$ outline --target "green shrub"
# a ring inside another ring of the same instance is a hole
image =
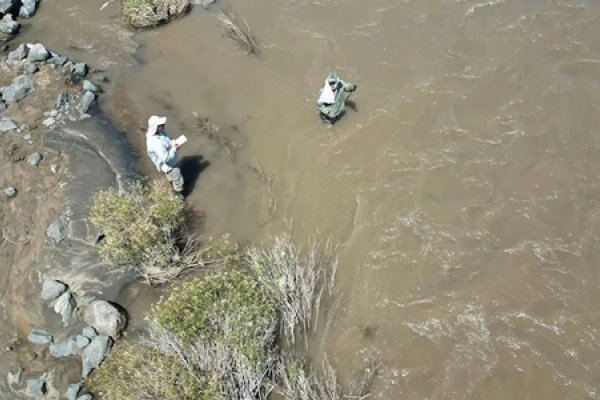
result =
[[[152,258],[152,262],[157,262],[157,254],[163,256],[163,260],[158,259],[158,264],[167,266],[170,260],[166,256],[173,252],[174,241],[173,237],[182,222],[184,201],[166,185],[155,184],[146,186],[138,182],[125,189],[112,188],[98,192],[95,197],[90,212],[90,222],[104,234],[105,238],[100,246],[100,255],[106,261],[117,264],[130,263],[138,266]]]
[[[159,326],[176,335],[180,340],[190,343],[197,341],[212,343],[218,342],[231,347],[245,356],[252,366],[261,365],[269,360],[276,334],[275,329],[277,321],[277,304],[260,285],[249,270],[234,269],[193,279],[171,293],[169,298],[158,303],[154,310],[155,319]]]
[[[162,353],[156,350],[139,345],[135,346],[126,341],[116,346],[103,364],[92,376],[88,382],[89,387],[96,393],[101,393],[104,400],[127,400],[150,399],[175,400],[225,400],[216,382],[207,380],[190,369],[183,366],[175,356]]]

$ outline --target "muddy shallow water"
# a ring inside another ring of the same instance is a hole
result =
[[[202,229],[215,236],[228,231],[241,240],[264,240],[289,228],[300,241],[312,235],[341,242],[339,284],[342,295],[336,318],[317,332],[315,358],[326,354],[346,379],[353,364],[367,354],[376,354],[383,367],[373,386],[374,399],[600,399],[600,271],[596,265],[600,256],[599,146],[600,102],[600,2],[580,0],[483,1],[469,0],[345,0],[341,1],[273,0],[232,2],[236,13],[245,17],[262,45],[260,58],[248,57],[220,32],[219,22],[199,6],[187,17],[160,29],[131,36],[118,27],[118,4],[93,1],[72,5],[68,0],[47,0],[20,40],[43,39],[51,48],[108,69],[113,79],[103,105],[120,117],[134,143],[143,143],[143,123],[149,114],[167,114],[172,134],[186,133],[191,140],[183,149],[194,191],[187,199],[206,214]],[[313,102],[326,73],[334,67],[345,80],[358,84],[355,110],[331,129],[320,125]],[[188,133],[195,114],[210,117],[226,141]],[[123,295],[135,307],[137,288]]]

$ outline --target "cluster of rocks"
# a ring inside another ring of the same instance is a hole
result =
[[[81,357],[82,372],[81,381],[70,385],[65,394],[66,399],[79,400],[92,400],[92,395],[88,393],[80,393],[83,386],[83,380],[87,378],[92,371],[100,366],[112,348],[115,339],[119,338],[127,323],[127,317],[118,307],[104,300],[94,300],[78,309],[74,294],[65,283],[51,279],[46,279],[42,285],[41,297],[62,318],[63,325],[68,326],[74,322],[77,312],[86,325],[81,331],[77,331],[63,339],[58,340],[48,331],[38,328],[33,328],[27,336],[27,341],[36,346],[47,346],[50,356],[56,359],[63,359],[73,357]],[[48,371],[36,378],[26,380],[25,391],[29,397],[43,397],[48,391],[47,387]],[[11,378],[14,383],[19,383],[22,370]]]
[[[17,17],[24,18],[30,18],[35,14],[39,0],[0,0],[0,32],[10,36],[18,33],[20,28],[20,24],[16,19]]]
[[[90,109],[96,101],[96,97],[100,90],[98,86],[86,78],[89,71],[87,64],[83,63],[74,63],[64,56],[55,53],[49,50],[41,43],[23,43],[8,54],[4,61],[6,65],[22,73],[14,78],[11,84],[0,88],[1,99],[0,104],[0,112],[10,105],[15,104],[23,99],[34,90],[34,82],[35,74],[44,66],[55,69],[68,77],[71,83],[81,84],[81,92],[69,95],[66,91],[61,92],[56,99],[55,108],[45,113],[44,126],[50,127],[58,122],[68,120],[74,121],[80,119],[88,118]]]

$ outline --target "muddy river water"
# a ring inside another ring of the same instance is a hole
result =
[[[134,144],[143,142],[143,123],[150,114],[167,114],[172,134],[186,133],[191,140],[183,150],[193,191],[187,200],[206,213],[202,229],[213,236],[228,232],[240,240],[267,241],[272,235],[291,230],[299,242],[314,236],[340,242],[339,305],[335,318],[317,332],[315,358],[325,354],[346,380],[351,374],[353,364],[372,353],[383,365],[373,387],[373,399],[600,399],[600,224],[600,2],[593,0],[232,0],[233,11],[246,18],[262,47],[260,57],[248,56],[223,35],[218,20],[200,6],[186,17],[160,29],[133,35],[119,27],[118,2],[47,0],[19,40],[41,40],[53,49],[107,70],[113,79],[102,106],[121,120]],[[357,107],[330,129],[319,122],[315,105],[316,91],[331,68],[359,88],[353,99]],[[210,118],[220,128],[219,139],[188,133],[196,115]]]

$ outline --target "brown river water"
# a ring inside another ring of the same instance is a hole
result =
[[[151,113],[168,115],[171,134],[187,133],[191,140],[182,150],[193,192],[187,199],[206,213],[202,229],[213,236],[228,232],[240,240],[267,241],[272,235],[291,230],[299,242],[312,236],[340,242],[339,304],[335,318],[320,325],[315,341],[315,360],[326,354],[345,381],[359,360],[373,354],[383,365],[372,387],[374,399],[422,400],[453,399],[600,399],[600,234],[600,65],[600,2],[596,0],[232,0],[233,11],[246,18],[262,47],[260,57],[248,56],[222,34],[219,21],[199,6],[183,19],[151,32],[129,34],[119,26],[118,2],[46,0],[19,40],[42,40],[52,49],[108,70],[113,80],[103,106],[119,115],[133,143],[143,143],[143,122]],[[316,92],[331,68],[359,88],[352,98],[357,108],[332,128],[322,126],[315,111]],[[220,142],[186,131],[196,112],[221,126]],[[148,290],[137,288],[123,295],[133,307],[145,308],[134,300]]]

